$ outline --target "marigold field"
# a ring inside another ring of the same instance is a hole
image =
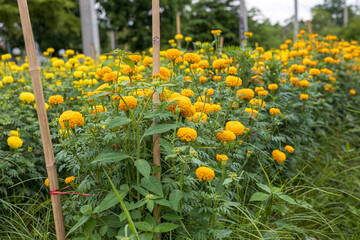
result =
[[[166,239],[356,239],[360,236],[359,214],[359,135],[360,47],[357,42],[340,40],[336,36],[309,34],[302,30],[296,42],[288,40],[277,49],[265,51],[262,47],[238,46],[219,48],[221,31],[211,31],[215,41],[207,43],[193,42],[187,37],[186,48],[179,49],[172,45],[160,52],[161,58],[160,74],[152,75],[152,49],[136,53],[116,50],[95,59],[67,50],[63,58],[52,57],[54,49],[48,48],[40,67],[44,93],[57,166],[64,214],[68,239],[152,239],[159,233]],[[1,55],[0,72],[0,169],[1,239],[55,239],[49,189],[31,80],[26,59],[13,60],[9,54]],[[159,135],[161,150],[161,167],[153,165],[153,135]],[[160,100],[153,102],[154,93],[159,93]],[[161,180],[154,176],[161,173]],[[247,39],[253,35],[248,32]]]

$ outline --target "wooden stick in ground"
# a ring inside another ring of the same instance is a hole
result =
[[[22,27],[27,54],[29,65],[29,69],[32,81],[33,89],[35,97],[35,102],[37,107],[37,111],[41,134],[41,136],[45,158],[47,172],[49,180],[50,191],[59,189],[56,166],[50,134],[47,115],[43,93],[39,67],[37,63],[37,58],[35,50],[34,40],[30,20],[27,2],[26,0],[18,0],[18,3]],[[65,240],[65,229],[61,204],[60,195],[51,195],[52,206],[53,210],[57,239],[60,240]]]
[[[176,16],[177,32],[177,34],[181,34],[181,27],[180,23],[181,25],[180,18],[180,13],[177,13]],[[181,40],[177,40],[177,47],[180,48],[181,48]]]
[[[160,21],[159,4],[159,0],[152,0],[152,30],[153,52],[153,69],[152,74],[160,74]],[[161,166],[160,153],[160,134],[153,134],[153,162],[154,166]],[[161,210],[160,205],[156,205],[153,212],[154,217],[159,225],[161,220],[160,215]],[[156,104],[159,102],[159,93],[155,92],[153,96],[153,103]],[[157,172],[155,176],[161,180],[161,172]],[[159,233],[155,239],[161,239],[161,234]]]
[[[220,56],[222,54],[222,50],[224,42],[224,37],[220,37],[220,42],[219,46],[220,44],[219,49],[220,47],[219,51]]]
[[[312,29],[310,20],[307,20],[306,22],[308,30],[308,33],[312,35]]]

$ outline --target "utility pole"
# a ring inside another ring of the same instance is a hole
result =
[[[294,43],[297,39],[297,36],[299,32],[298,14],[298,1],[296,0],[294,0],[294,6],[295,4],[294,9],[295,10],[294,17]]]
[[[243,47],[245,39],[244,33],[248,31],[247,11],[246,9],[245,0],[240,0],[239,13],[239,36],[240,42]]]
[[[346,0],[344,0],[344,14],[343,25],[346,26],[347,26],[348,22],[348,8]]]
[[[94,55],[100,55],[100,47],[99,32],[96,13],[95,10],[95,0],[80,0],[80,15],[81,19],[82,37],[82,42],[83,52],[85,55],[95,57]]]

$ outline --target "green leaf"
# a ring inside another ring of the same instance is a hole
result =
[[[154,202],[157,204],[171,208],[172,208],[172,206],[170,202],[171,201],[169,201],[165,199],[156,199]]]
[[[171,223],[162,223],[158,225],[157,225],[154,230],[155,232],[160,233],[168,232],[173,230],[179,227],[179,225]]]
[[[111,92],[102,92],[97,94],[96,94],[89,97],[88,100],[92,100],[91,99],[103,96],[111,94]]]
[[[121,117],[117,117],[111,120],[106,126],[107,129],[109,129],[122,126],[123,125],[125,125],[131,122],[131,119],[128,118],[123,116],[119,116]]]
[[[153,231],[153,229],[152,225],[146,222],[136,222],[134,223],[138,230],[139,228],[142,231]]]
[[[150,193],[141,187],[135,185],[135,186],[132,187],[138,192],[145,197]]]
[[[146,205],[147,209],[151,212],[153,211],[154,205],[154,201],[153,200],[149,200]]]
[[[175,190],[171,192],[169,199],[173,209],[176,211],[179,211],[179,203],[182,197],[182,191],[180,190]]]
[[[103,62],[101,67],[102,69],[105,65],[106,66],[112,62],[115,61],[116,58],[110,58],[112,59],[108,59]]]
[[[163,219],[171,221],[181,220],[183,217],[180,216],[175,214],[169,213],[165,214],[162,216]]]
[[[73,232],[76,230],[86,222],[90,217],[90,215],[83,215],[79,220],[69,231],[66,236],[67,237]]]
[[[163,197],[163,194],[162,185],[160,181],[157,177],[153,176],[148,177],[150,178],[142,178],[141,181],[142,186],[146,189],[162,197]]]
[[[172,113],[168,111],[164,110],[155,110],[157,111],[153,111],[145,115],[144,118],[160,118],[175,117],[175,114]]]
[[[102,239],[100,234],[98,233],[93,234],[90,238],[90,240],[101,240]]]
[[[145,177],[149,177],[151,170],[150,164],[145,160],[141,159],[139,159],[134,162],[136,163],[134,163],[138,171]]]
[[[118,204],[119,202],[114,191],[110,192],[98,206],[94,209],[93,213],[99,213],[108,209]],[[127,193],[126,191],[121,191],[123,192],[120,192],[121,197],[124,198],[126,197]]]
[[[176,128],[176,124],[158,124],[156,125],[151,127],[145,131],[144,136],[152,135],[166,132],[175,128]]]
[[[134,70],[135,66],[134,62],[129,58],[125,57],[127,58],[122,59],[122,60],[124,63],[129,65],[132,70]]]
[[[115,151],[117,152],[104,152],[98,155],[92,162],[93,163],[102,162],[100,163],[117,162],[126,159],[130,156],[126,154],[125,153],[120,151]]]
[[[267,199],[270,195],[260,192],[255,192],[257,193],[253,194],[250,200],[251,201],[263,201]]]
[[[294,199],[286,195],[279,195],[280,198],[287,202],[291,204],[295,204],[296,206],[297,203]]]
[[[140,237],[139,240],[152,240],[153,238],[153,233],[143,233],[143,234],[138,237]]]
[[[161,138],[160,141],[161,148],[162,146],[166,151],[169,154],[173,154],[172,150],[174,149],[174,146],[168,141],[163,138]]]
[[[90,235],[92,233],[96,226],[96,222],[92,217],[91,219],[87,221],[84,225],[84,231],[83,229],[84,233],[86,233],[88,235]]]
[[[89,205],[85,205],[80,208],[80,212],[85,215],[87,215],[91,214],[92,210],[92,208],[91,204],[87,204]]]
[[[257,186],[261,188],[263,190],[269,193],[271,193],[271,190],[269,186],[259,183],[257,183]]]
[[[103,236],[106,234],[109,228],[107,225],[105,225],[101,227],[99,231],[100,235]]]

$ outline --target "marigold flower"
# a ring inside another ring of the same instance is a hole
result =
[[[245,126],[241,123],[237,121],[229,121],[228,123],[227,121],[227,125],[226,123],[225,129],[232,132],[236,135],[241,135],[243,134],[245,130]]]
[[[350,89],[352,90],[349,90],[349,94],[352,95],[356,95],[356,91],[354,89]]]
[[[256,87],[255,90],[255,92],[264,91],[264,88],[262,87]]]
[[[300,99],[304,100],[308,100],[309,96],[308,94],[300,94]]]
[[[141,61],[142,58],[141,55],[137,54],[131,54],[133,55],[128,55],[128,56],[135,64]]]
[[[169,69],[168,69],[164,67],[160,67],[160,79],[162,80],[166,80],[170,78],[170,74],[171,74]]]
[[[175,40],[182,40],[183,39],[183,35],[181,34],[176,34],[175,36]]]
[[[209,62],[207,60],[203,60],[198,63],[199,67],[205,69],[209,68]]]
[[[197,133],[195,129],[189,127],[185,127],[183,128],[179,128],[179,130],[177,132],[177,136],[182,140],[190,141],[194,141],[197,137]]]
[[[286,154],[282,152],[279,150],[273,150],[272,154],[272,158],[276,161],[281,164],[286,160]]]
[[[35,101],[35,97],[33,93],[27,92],[22,92],[19,97],[22,102],[25,103],[31,103]]]
[[[208,119],[208,118],[207,114],[199,112],[195,112],[192,116],[187,119],[190,121],[196,123],[203,123],[207,121]],[[196,111],[195,107],[194,108]]]
[[[324,90],[330,92],[334,92],[335,90],[334,86],[331,84],[325,84],[324,86]]]
[[[134,109],[137,105],[137,99],[135,97],[131,96],[124,96],[122,97],[123,99],[120,98],[119,106],[119,110],[128,111],[129,111],[129,107],[130,109]],[[127,106],[125,105],[127,104]],[[126,104],[125,103],[126,101]]]
[[[50,105],[51,104],[57,105],[63,103],[64,101],[63,97],[60,95],[54,95],[50,97],[49,97],[48,101]]]
[[[67,177],[65,180],[65,183],[68,184],[72,182],[76,179],[75,176],[69,176],[71,177]]]
[[[315,68],[311,68],[309,71],[310,76],[311,75],[318,76],[321,74],[320,70]]]
[[[212,110],[211,104],[207,103],[204,104],[203,102],[197,102],[194,104],[194,108],[195,107],[197,112],[203,112],[207,114],[211,112]]]
[[[236,136],[234,132],[227,130],[222,130],[216,133],[216,139],[222,142],[229,142],[237,138],[236,137]]]
[[[252,37],[253,35],[253,33],[251,32],[245,32],[244,35],[248,37]]]
[[[117,72],[108,72],[110,73],[105,73],[102,78],[104,81],[105,82],[116,82],[117,80]]]
[[[269,84],[268,87],[268,89],[272,91],[278,89],[278,85],[276,84]]]
[[[82,126],[84,122],[84,119],[81,113],[76,111],[69,110],[64,112],[60,115],[59,121],[60,125],[63,129],[67,129],[66,126],[67,124],[68,126],[68,128],[72,129],[76,127],[77,126]]]
[[[200,167],[195,171],[196,175],[200,181],[207,180],[211,180],[215,177],[215,173],[211,168],[205,167]]]
[[[309,81],[307,80],[301,80],[300,83],[300,87],[308,87],[309,85]]]
[[[224,161],[225,163],[228,159],[228,156],[223,154],[219,155],[221,154],[217,154],[216,156],[216,160],[220,162]]]
[[[44,182],[44,183],[48,188],[49,186],[49,179],[47,178]]]
[[[199,63],[201,60],[201,58],[198,54],[194,53],[186,53],[186,55],[185,53],[183,57],[184,59],[184,60],[190,63]]]
[[[14,149],[18,149],[18,148],[22,147],[23,143],[23,142],[19,137],[15,136],[10,136],[9,138],[8,136],[7,142],[8,146]]]
[[[125,65],[122,70],[122,73],[126,75],[136,75],[138,72],[138,68],[136,65],[134,69],[132,69],[129,65]]]
[[[101,112],[107,111],[107,108],[101,105],[97,105],[96,108],[91,112],[94,114],[99,113],[103,113]]]
[[[11,59],[12,55],[11,57],[11,54],[5,54],[1,55],[1,57],[2,61],[6,61],[10,59]]]
[[[174,60],[181,56],[181,51],[180,51],[177,49],[169,49],[167,50],[165,55],[167,59],[175,61]]]
[[[242,85],[242,81],[239,77],[233,76],[227,76],[225,82],[226,80],[227,85],[231,87],[238,87]]]
[[[254,92],[253,90],[248,88],[243,88],[245,89],[241,89],[236,92],[236,96],[237,95],[239,99],[244,100],[251,100],[254,96]]]
[[[243,114],[245,115],[247,113],[251,114],[254,118],[258,118],[258,111],[254,109],[250,108],[246,108],[245,107],[244,112],[247,112]]]
[[[143,60],[143,65],[146,67],[150,66],[151,63],[152,65],[153,59],[152,57],[145,57]]]
[[[294,152],[294,148],[292,146],[288,145],[286,145],[285,148],[286,151],[290,153],[293,153]]]
[[[214,69],[225,69],[227,66],[227,60],[225,59],[217,59],[213,61],[212,65]]]
[[[220,35],[222,32],[222,30],[211,30],[211,34],[214,35]]]
[[[10,136],[13,136],[20,137],[20,133],[18,131],[12,130],[10,132]]]
[[[58,59],[52,62],[52,66],[56,68],[56,67],[60,67],[64,65],[65,63],[62,59]]]
[[[45,73],[45,78],[48,80],[52,79],[53,77],[54,79],[54,74],[52,73],[47,73],[46,75]]]
[[[181,93],[181,95],[187,97],[194,96],[194,92],[192,90],[188,89],[183,89]]]
[[[212,110],[213,112],[217,112],[221,110],[221,108],[220,104],[213,104],[212,106],[211,104]]]
[[[275,116],[279,114],[280,114],[280,109],[276,108],[270,108],[269,111],[269,113]]]
[[[107,73],[111,73],[112,71],[112,69],[110,67],[106,66],[102,68],[98,68],[96,71],[96,75],[100,78],[101,78]]]
[[[253,98],[254,99],[251,99],[249,103],[255,106],[255,107],[259,107],[264,108],[266,105],[265,101],[261,99],[257,99]]]
[[[171,95],[170,97],[171,103],[168,108],[169,111],[175,114],[176,114],[176,110],[177,106],[179,106],[181,111],[189,110],[192,106],[190,98],[183,96],[178,96],[174,97]],[[178,94],[179,93],[175,94],[178,95]]]
[[[191,42],[192,40],[192,38],[188,36],[187,37],[186,36],[184,40],[187,42]]]

